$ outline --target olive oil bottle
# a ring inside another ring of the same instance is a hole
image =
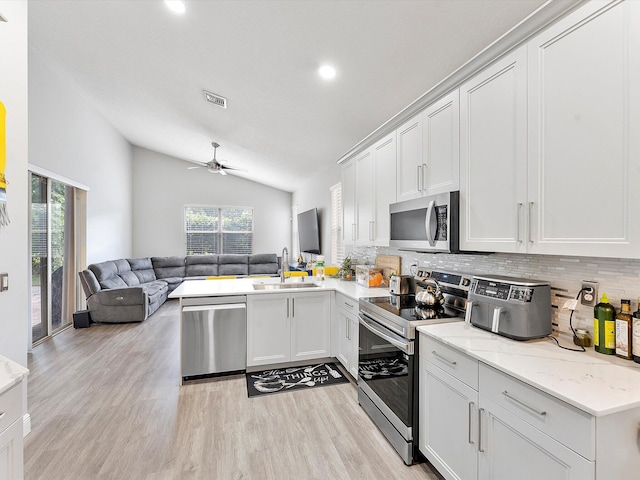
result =
[[[632,317],[630,309],[631,300],[621,299],[621,311],[616,315],[615,322],[615,332],[616,356],[630,360],[632,357]]]
[[[615,319],[616,313],[614,307],[610,304],[606,293],[603,293],[599,303],[594,308],[594,347],[597,352],[610,355],[615,355],[616,351],[615,334]]]
[[[633,314],[632,339],[632,357],[635,362],[640,363],[640,296],[638,299],[638,310]]]

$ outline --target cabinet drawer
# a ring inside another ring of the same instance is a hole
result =
[[[7,428],[16,420],[21,416],[21,404],[22,396],[21,383],[18,383],[0,395],[0,432],[4,431]]]
[[[595,420],[591,415],[514,378],[481,363],[479,371],[481,396],[490,400],[571,449],[589,460],[595,460]]]
[[[358,304],[358,300],[355,300],[345,295],[337,292],[335,296],[337,308],[356,315],[358,314],[359,307]]]
[[[419,348],[420,356],[439,367],[443,370],[461,381],[475,390],[478,390],[478,361],[470,357],[456,349],[448,346],[423,334],[420,334],[419,341],[420,345]]]

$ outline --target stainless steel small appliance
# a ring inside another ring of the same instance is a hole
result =
[[[544,337],[550,334],[552,330],[550,287],[549,283],[537,280],[523,279],[493,275],[473,276],[473,282],[469,293],[465,320],[475,326],[516,340],[526,340]]]
[[[471,280],[470,276],[420,270],[415,285],[420,285],[421,281],[428,278],[437,281],[445,299],[439,305],[432,307],[423,307],[417,304],[414,295],[394,295],[359,299],[359,310],[358,400],[360,404],[408,465],[412,464],[416,458],[418,445],[418,374],[416,326],[464,320],[467,293]]]
[[[454,191],[396,203],[389,206],[390,218],[390,246],[398,249],[422,252],[445,252],[454,253],[459,251],[459,191]]]
[[[409,295],[415,293],[415,284],[414,277],[410,275],[395,275],[390,278],[389,283],[389,292],[394,295]]]

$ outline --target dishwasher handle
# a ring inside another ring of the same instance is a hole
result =
[[[246,304],[234,303],[236,304],[229,304],[209,305],[187,306],[183,307],[182,312],[206,311],[231,310],[238,309],[246,309]]]

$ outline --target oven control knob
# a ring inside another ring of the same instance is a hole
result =
[[[462,279],[462,285],[465,286],[469,286],[470,284],[470,279],[465,277],[465,278]]]

